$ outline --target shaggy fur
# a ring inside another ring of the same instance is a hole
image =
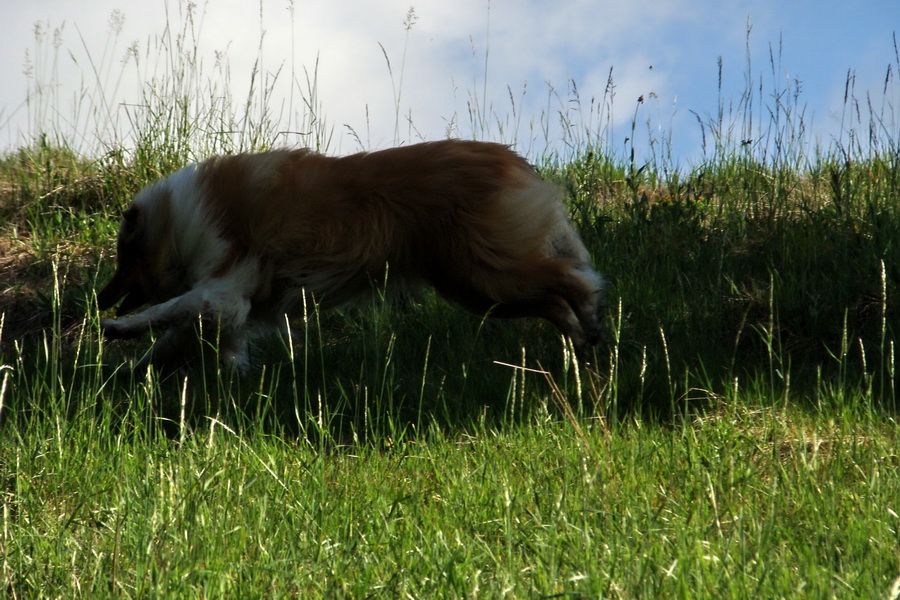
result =
[[[307,150],[287,150],[215,158],[182,169],[140,191],[122,217],[115,275],[96,298],[102,311],[121,301],[117,319],[102,319],[101,326],[107,338],[136,337],[152,328],[164,333],[138,365],[168,365],[186,360],[185,351],[198,319],[217,328],[221,361],[245,368],[248,364],[247,339],[252,328],[277,326],[285,314],[296,313],[308,299],[327,309],[362,295],[389,273],[389,284],[428,283],[450,301],[470,311],[497,317],[542,317],[554,324],[583,355],[599,340],[603,280],[591,267],[590,257],[566,217],[556,188],[541,180],[527,162],[504,146],[490,143],[448,140],[338,158],[323,156]],[[150,307],[130,316],[122,316],[146,304]]]

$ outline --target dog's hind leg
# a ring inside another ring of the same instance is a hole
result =
[[[589,356],[591,349],[600,339],[600,324],[598,314],[598,304],[602,296],[602,279],[591,270],[586,274],[572,268],[568,261],[547,260],[516,271],[481,271],[476,276],[462,277],[444,277],[434,282],[435,287],[442,296],[471,312],[499,318],[543,318],[550,322],[566,337],[570,339],[579,357],[585,359]]]
[[[601,341],[603,332],[601,314],[605,306],[604,293],[604,282],[602,277],[588,266],[580,266],[569,271],[569,282],[567,286],[576,290],[564,295],[569,303],[577,318],[585,335],[585,343],[589,346],[593,346]]]
[[[601,313],[605,306],[604,291],[605,283],[602,277],[591,266],[591,256],[569,222],[560,222],[554,231],[548,237],[547,259],[557,264],[560,274],[559,292],[566,298],[584,330],[588,344],[592,346],[598,343],[602,336]]]
[[[580,358],[586,358],[591,348],[595,342],[593,338],[589,337],[576,313],[563,296],[552,294],[547,294],[540,297],[524,301],[517,301],[497,304],[489,315],[499,318],[509,318],[532,317],[542,318],[550,322],[565,337],[570,340]]]

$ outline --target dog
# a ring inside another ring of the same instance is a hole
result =
[[[309,150],[280,150],[218,157],[187,166],[139,191],[123,215],[117,242],[117,266],[110,282],[96,295],[100,311],[119,305],[116,318],[101,318],[100,327],[107,338],[132,338],[153,330],[161,335],[135,368],[182,365],[190,359],[191,340],[196,344],[198,322],[217,332],[219,362],[247,371],[250,366],[248,343],[254,330],[283,326],[286,314],[298,314],[310,301],[327,310],[370,292],[375,284],[427,284],[452,303],[479,315],[544,318],[570,339],[579,356],[585,357],[600,339],[604,280],[593,268],[589,254],[567,218],[558,187],[542,180],[526,160],[504,145],[477,141],[445,140],[332,158]],[[149,303],[142,312],[128,314]]]

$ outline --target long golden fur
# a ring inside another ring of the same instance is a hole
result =
[[[584,353],[597,341],[600,332],[599,315],[603,281],[592,269],[589,255],[568,222],[556,188],[540,179],[527,162],[504,146],[491,143],[449,140],[335,158],[300,149],[220,157],[187,167],[141,191],[124,214],[118,242],[118,264],[113,278],[98,295],[98,307],[106,310],[121,300],[120,315],[150,302],[148,309],[127,317],[101,320],[108,337],[133,337],[152,327],[166,332],[141,363],[167,364],[184,359],[182,348],[198,317],[219,327],[223,360],[247,366],[246,334],[252,326],[271,326],[312,298],[325,309],[352,300],[386,279],[399,284],[428,283],[450,301],[476,313],[505,317],[541,317],[549,320]]]

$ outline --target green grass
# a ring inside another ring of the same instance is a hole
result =
[[[676,170],[665,157],[644,164],[608,151],[601,131],[568,141],[572,156],[537,159],[544,175],[565,187],[573,220],[610,284],[609,337],[590,366],[576,365],[551,327],[530,321],[484,321],[450,308],[431,293],[319,315],[313,306],[288,340],[270,339],[256,349],[260,372],[241,377],[208,364],[170,379],[117,377],[111,368],[138,357],[150,340],[109,343],[100,338],[94,292],[109,277],[119,210],[141,186],[198,155],[272,146],[278,138],[264,106],[206,105],[194,64],[179,65],[148,88],[131,142],[88,153],[74,150],[65,137],[47,134],[0,158],[0,588],[7,597],[306,597],[900,598],[900,463],[896,358],[900,264],[900,148],[887,114],[858,116],[851,129],[879,122],[868,147],[835,145],[806,155],[788,94],[766,122],[755,114],[721,115],[703,125],[715,150],[702,164]],[[328,130],[314,110],[307,119],[311,147],[327,146]],[[767,135],[730,135],[727,121],[753,123]],[[303,102],[316,110],[314,73]],[[740,139],[767,137],[779,143],[746,145]]]
[[[513,427],[424,428],[402,441],[383,433],[368,443],[314,443],[255,417],[250,424],[225,423],[221,414],[207,415],[204,425],[182,431],[179,421],[168,438],[156,425],[146,389],[135,385],[121,411],[108,404],[38,408],[4,436],[3,572],[8,596],[246,597],[250,596],[363,597],[555,596],[632,598],[653,597],[886,597],[897,570],[899,480],[896,423],[855,404],[852,395],[833,398],[838,408],[806,413],[789,406],[759,406],[757,398],[766,392],[752,389],[714,398],[706,411],[665,424],[636,419],[610,426],[600,419],[565,422],[547,405],[537,407],[531,420]]]

